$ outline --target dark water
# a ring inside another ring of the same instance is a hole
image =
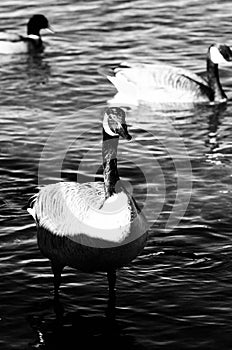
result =
[[[134,196],[143,208],[150,223],[150,239],[144,252],[129,266],[118,272],[116,320],[108,320],[105,315],[107,300],[107,283],[104,273],[89,275],[65,268],[61,292],[61,301],[65,311],[63,324],[59,323],[54,314],[52,276],[49,263],[40,253],[37,247],[35,226],[32,219],[22,208],[39,184],[54,182],[60,179],[84,181],[100,178],[101,152],[101,118],[107,100],[113,97],[115,90],[98,71],[98,66],[127,59],[150,62],[161,60],[199,72],[205,69],[205,53],[209,44],[215,41],[231,44],[231,3],[227,1],[151,1],[147,0],[125,1],[31,1],[3,1],[0,5],[0,29],[25,31],[25,22],[30,15],[37,12],[46,14],[56,31],[56,35],[43,34],[47,45],[45,54],[36,58],[21,56],[0,58],[1,85],[0,134],[0,172],[1,176],[0,199],[0,262],[1,270],[0,349],[66,349],[87,348],[99,346],[103,349],[232,349],[232,261],[231,227],[232,151],[232,102],[225,107],[199,107],[192,109],[157,111],[146,105],[129,111],[127,120],[134,141],[120,143],[118,159],[121,178],[129,182],[132,186]],[[232,71],[229,67],[221,70],[221,80],[230,99],[232,96]]]

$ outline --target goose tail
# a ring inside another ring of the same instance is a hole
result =
[[[114,76],[114,70],[116,67],[117,66],[107,65],[103,65],[105,66],[100,66],[102,67],[98,68],[99,73],[104,76]]]
[[[131,65],[126,62],[121,62],[121,63],[113,65],[105,65],[100,67],[98,72],[104,76],[111,77],[115,77],[118,72],[119,71],[123,69],[130,68],[131,68]]]
[[[128,73],[133,66],[126,62],[122,62],[117,65],[107,65],[103,66],[98,70],[101,74],[107,77],[107,78],[117,90],[117,94],[111,99],[107,101],[110,104],[120,104],[118,105],[124,104],[132,106],[138,106],[138,88],[135,82]]]
[[[138,90],[136,85],[134,81],[130,79],[130,75],[127,74],[128,70],[132,67],[130,65],[125,62],[123,62],[118,65],[114,66],[105,66],[100,69],[101,73],[107,77],[107,78],[112,84],[116,89],[118,92],[116,99],[110,100],[110,102],[119,102],[123,103],[127,102],[130,103],[135,104],[135,101],[137,101]]]

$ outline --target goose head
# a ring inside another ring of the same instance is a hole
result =
[[[229,46],[222,44],[214,44],[209,47],[209,57],[211,61],[215,64],[228,64],[229,61],[231,64],[232,58],[232,52]]]
[[[50,27],[48,20],[44,15],[40,14],[34,14],[30,19],[27,25],[27,34],[30,35],[34,35],[39,36],[40,34],[40,30],[42,29],[46,29],[52,32],[53,32],[51,28]]]
[[[126,115],[125,111],[121,108],[117,107],[109,107],[105,112],[103,122],[103,129],[108,136],[113,137],[117,137],[121,136],[123,138],[127,140],[131,140],[132,136],[128,133],[126,121]]]

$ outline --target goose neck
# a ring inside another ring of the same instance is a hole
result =
[[[118,180],[119,180],[119,176],[117,166],[117,152],[119,137],[111,137],[104,132],[104,129],[103,132],[103,144],[102,149],[103,165],[103,169],[104,183],[105,185],[106,199],[115,193],[115,186]]]
[[[220,82],[219,73],[218,64],[213,63],[209,57],[207,57],[207,74],[209,87],[212,89],[213,93],[213,100],[216,101],[221,101],[221,100],[226,98],[226,96],[223,90]]]

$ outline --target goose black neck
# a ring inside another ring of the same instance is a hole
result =
[[[104,185],[105,184],[106,199],[115,193],[115,186],[118,180],[119,180],[119,176],[117,166],[117,152],[119,137],[117,136],[111,136],[106,133],[104,129],[103,130],[103,143],[102,148],[103,166]]]
[[[212,100],[215,101],[221,101],[221,100],[226,98],[226,96],[222,88],[219,77],[219,73],[218,64],[213,63],[209,57],[208,55],[207,60],[207,70],[208,82],[209,86],[213,92]]]

